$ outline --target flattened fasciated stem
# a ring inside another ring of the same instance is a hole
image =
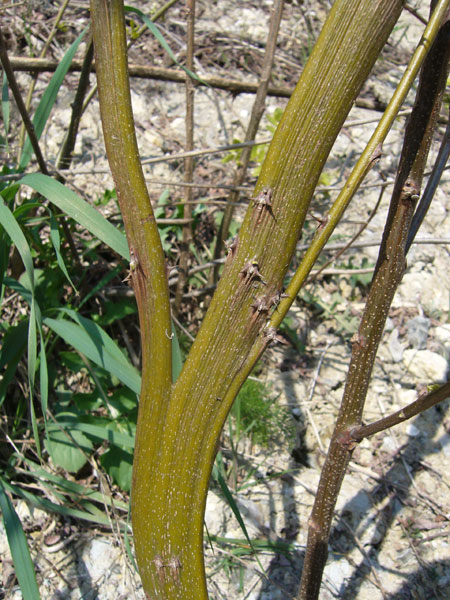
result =
[[[251,202],[237,240],[232,243],[223,274],[204,321],[170,398],[158,454],[148,459],[157,462],[158,477],[148,483],[146,522],[156,522],[147,540],[147,572],[141,571],[147,593],[153,598],[188,599],[195,598],[201,600],[207,597],[203,560],[203,516],[210,474],[221,429],[238,388],[234,385],[259,333],[264,327],[268,316],[266,310],[270,298],[279,299],[283,278],[296,246],[316,183],[332,145],[359,90],[398,17],[403,2],[368,2],[338,0],[299,83],[270,149],[254,194],[255,201]],[[161,562],[165,566],[174,555],[179,563],[176,581],[165,567],[162,583]],[[336,81],[343,83],[337,90]],[[159,556],[157,569],[154,560]]]

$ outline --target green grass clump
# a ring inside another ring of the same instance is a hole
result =
[[[236,398],[232,411],[235,423],[235,431],[240,438],[239,433],[251,438],[252,442],[266,446],[273,442],[291,438],[293,431],[293,425],[287,410],[277,404],[277,398],[271,397],[269,388],[263,383],[253,380],[247,380]]]

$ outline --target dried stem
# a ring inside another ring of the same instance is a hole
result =
[[[179,276],[175,296],[174,309],[175,315],[178,315],[182,299],[184,289],[187,281],[189,264],[190,252],[189,247],[193,239],[191,222],[184,224],[183,227],[179,261]],[[186,73],[186,151],[191,152],[194,148],[194,83],[191,77]],[[195,26],[195,0],[187,0],[187,37],[186,60],[186,66],[192,73],[194,68]],[[192,206],[190,203],[193,198],[193,189],[186,186],[184,196],[184,217],[190,220],[192,215]],[[194,158],[191,156],[187,156],[184,162],[185,170],[184,183],[192,183],[194,172]]]
[[[57,169],[69,169],[72,161],[72,154],[75,144],[77,135],[82,112],[83,103],[89,84],[89,77],[92,65],[94,52],[91,33],[87,42],[87,47],[75,96],[72,106],[71,120],[56,164]]]
[[[27,132],[37,160],[41,172],[48,175],[49,173],[42,153],[39,144],[33,124],[30,118],[24,102],[12,68],[8,56],[6,46],[3,35],[0,28],[0,59],[13,95],[18,109]]]
[[[129,69],[131,77],[179,83],[184,83],[186,75],[184,71],[177,69],[134,64],[130,62]],[[206,85],[212,88],[225,90],[235,95],[243,93],[256,93],[260,83],[248,82],[234,79],[202,74],[200,85]],[[55,71],[59,63],[49,59],[43,59],[24,57],[10,57],[13,69],[17,71]],[[386,105],[375,99],[357,98],[354,106],[379,111],[385,111]],[[267,96],[290,98],[294,90],[292,86],[280,86],[268,85]],[[69,71],[81,71],[82,65],[81,61],[74,60],[71,64]],[[92,68],[95,72],[95,63]]]

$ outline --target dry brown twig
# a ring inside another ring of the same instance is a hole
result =
[[[173,304],[173,309],[176,315],[179,313],[184,289],[187,281],[190,256],[190,252],[189,247],[193,240],[191,224],[187,222],[183,227],[182,238],[179,259],[178,279],[175,294],[175,300]],[[185,126],[186,137],[185,148],[188,153],[194,149],[194,95],[195,91],[194,82],[187,73],[185,78],[186,94],[186,113],[185,117],[186,127]],[[186,67],[193,73],[194,65],[195,31],[195,0],[187,0],[187,31],[186,54]],[[184,190],[184,200],[182,204],[184,207],[184,217],[191,220],[192,210],[193,191],[192,187],[188,186]],[[193,181],[194,171],[194,158],[188,155],[184,160],[184,182],[190,185]]]

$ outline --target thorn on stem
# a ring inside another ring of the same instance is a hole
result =
[[[235,256],[239,240],[237,235],[232,240],[226,241],[224,242],[226,250],[226,254],[230,257],[232,258]]]
[[[310,216],[316,221],[318,222],[318,226],[316,232],[318,232],[324,229],[327,224],[329,219],[328,214],[323,217],[318,217],[314,215],[314,214],[310,212]]]
[[[268,344],[272,343],[277,341],[277,329],[274,327],[266,327],[263,332],[263,334]]]
[[[262,276],[259,270],[259,266],[256,260],[253,260],[246,263],[240,272],[243,277],[244,282],[247,283],[253,280],[257,280],[267,286],[267,282],[263,280]]]
[[[251,198],[254,205],[259,214],[256,223],[259,224],[261,220],[263,212],[266,211],[275,219],[272,208],[272,195],[273,193],[271,188],[265,187],[255,198]]]

